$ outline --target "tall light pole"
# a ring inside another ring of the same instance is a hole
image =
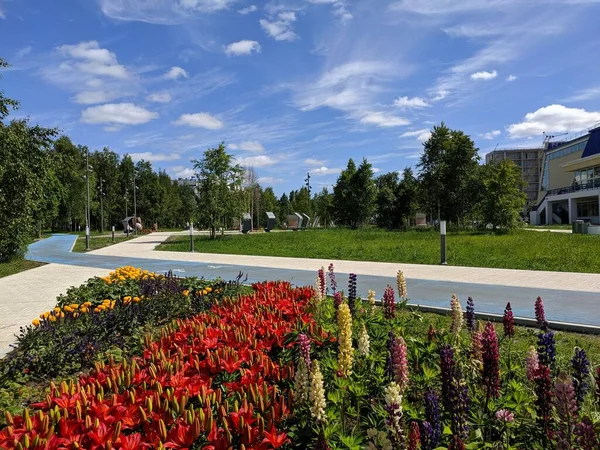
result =
[[[105,233],[104,232],[104,225],[103,206],[103,194],[104,196],[103,189],[103,180],[100,176],[100,193],[101,213],[101,234]]]
[[[89,149],[86,148],[86,172],[87,194],[87,200],[86,223],[86,251],[90,251],[90,197],[89,174]]]
[[[133,184],[134,204],[134,232],[136,236],[137,234],[137,214],[136,195],[136,184],[135,180],[136,176],[135,170],[134,169],[133,178]]]
[[[125,201],[125,218],[128,218],[128,191],[129,190],[125,189],[125,193],[124,197]],[[129,236],[129,222],[127,219],[127,223],[125,231],[125,232],[128,238]]]

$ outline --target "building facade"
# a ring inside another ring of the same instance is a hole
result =
[[[568,224],[578,220],[582,220],[595,224],[600,224],[600,125],[587,132],[566,142],[562,142],[548,148],[543,154],[543,161],[541,165],[541,173],[536,206],[530,211],[530,223],[539,225],[548,224]]]
[[[530,148],[515,148],[497,149],[491,152],[486,155],[486,164],[493,164],[503,160],[511,160],[521,169],[523,178],[525,183],[524,191],[527,196],[527,200],[526,211],[528,211],[537,204],[540,180],[541,166],[543,159],[544,151],[544,147],[532,147]]]

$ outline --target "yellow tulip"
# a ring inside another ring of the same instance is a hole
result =
[[[37,319],[33,319],[32,324],[36,327],[38,327],[40,324],[40,320],[36,318]]]
[[[52,322],[55,322],[57,320],[55,316],[51,315],[53,316],[49,316],[49,320]]]

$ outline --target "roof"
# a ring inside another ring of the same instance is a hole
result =
[[[593,155],[600,154],[600,127],[590,130],[590,136],[587,142],[586,146],[582,155],[582,159],[583,158],[589,157]]]

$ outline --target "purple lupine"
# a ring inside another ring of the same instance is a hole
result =
[[[534,374],[536,401],[536,408],[538,425],[544,432],[544,439],[549,438],[552,428],[552,407],[553,389],[550,370],[545,364],[540,364]]]
[[[450,345],[444,345],[440,350],[440,357],[441,379],[442,384],[441,387],[442,400],[446,411],[451,412],[451,403],[450,394],[452,382],[453,381],[454,369],[456,363],[454,359],[454,351]]]
[[[339,306],[343,303],[343,298],[341,293],[339,292],[335,292],[334,297],[334,306],[336,310],[340,307]]]
[[[506,306],[504,311],[503,320],[504,336],[509,337],[513,337],[515,333],[514,321],[514,317],[511,306],[509,301]]]
[[[452,403],[451,418],[451,427],[453,434],[458,436],[462,439],[467,439],[469,434],[468,418],[470,406],[470,401],[468,393],[468,387],[465,381],[461,376],[457,368],[455,370],[456,374],[453,380],[451,398]]]
[[[348,296],[348,305],[350,309],[351,314],[353,315],[355,311],[355,304],[357,293],[357,275],[353,273],[349,273]]]
[[[424,395],[425,422],[422,424],[428,423],[427,427],[423,426],[423,450],[431,450],[435,448],[439,445],[442,433],[441,409],[438,395],[433,391],[429,391]],[[425,440],[425,435],[427,435],[427,446]]]
[[[385,319],[391,319],[395,318],[395,298],[394,289],[388,284],[384,292],[383,298],[384,314]]]
[[[473,298],[469,296],[467,301],[467,305],[466,309],[465,316],[467,327],[467,329],[471,332],[473,332],[475,327],[475,316],[474,303]]]
[[[434,444],[432,441],[433,430],[430,423],[427,421],[423,421],[420,428],[421,440],[422,450],[432,450],[437,447],[437,443]]]
[[[482,347],[483,370],[482,381],[486,389],[488,399],[492,397],[497,398],[499,395],[500,389],[499,366],[499,357],[498,340],[494,326],[491,322],[487,322],[481,339]]]
[[[546,321],[544,307],[542,297],[538,296],[535,303],[535,316],[537,323],[538,327],[544,327],[546,323]]]
[[[402,337],[394,338],[393,347],[393,359],[394,381],[399,385],[402,394],[407,387],[409,378],[408,373],[408,369],[407,348],[405,340]]]
[[[578,406],[582,403],[586,394],[589,390],[590,363],[586,353],[583,349],[575,348],[575,352],[573,357],[571,360],[573,384],[575,389]]]
[[[333,293],[334,293],[334,295],[337,290],[337,284],[334,271],[334,264],[330,263],[328,267],[328,273],[330,281],[330,285]]]
[[[580,423],[577,426],[575,431],[576,437],[576,442],[582,450],[596,450],[600,448],[600,444],[592,422],[588,416],[584,416]]]
[[[548,330],[548,331],[538,334],[538,349],[537,347],[539,364],[544,365],[554,370],[555,366],[556,352],[556,346],[555,342],[554,333]]]
[[[578,409],[576,395],[571,378],[567,374],[563,372],[558,377],[555,383],[555,400],[556,416],[560,419],[557,424],[557,430],[556,434],[557,442],[557,448],[561,448],[570,449],[574,440],[575,426],[578,421]]]
[[[300,354],[306,363],[306,367],[310,370],[311,366],[311,360],[310,353],[311,345],[310,340],[306,334],[303,333],[298,335],[298,341],[300,349]]]

